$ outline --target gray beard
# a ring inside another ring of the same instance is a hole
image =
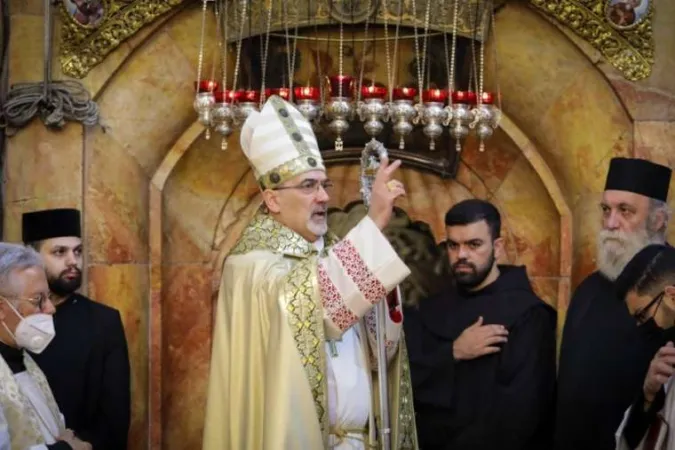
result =
[[[317,224],[317,223],[310,220],[307,223],[307,228],[315,235],[320,237],[325,235],[326,234],[328,230],[328,226],[327,221],[325,221],[321,224]]]
[[[597,266],[599,271],[607,278],[612,281],[616,280],[630,260],[641,250],[645,247],[658,241],[652,236],[650,236],[646,228],[630,234],[620,231],[601,230],[598,237],[597,244]]]

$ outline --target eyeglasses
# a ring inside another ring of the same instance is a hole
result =
[[[27,302],[40,310],[43,310],[45,305],[47,301],[52,301],[53,297],[52,293],[48,294],[43,293],[31,298],[23,297],[14,297],[15,300]]]
[[[320,186],[326,193],[330,193],[330,192],[334,185],[332,181],[328,180],[321,181],[314,179],[309,179],[304,181],[298,185],[290,186],[283,186],[272,189],[276,190],[295,189],[300,190],[303,194],[308,195],[318,194]]]
[[[647,321],[649,318],[654,317],[658,309],[661,304],[665,294],[665,292],[662,292],[655,297],[644,307],[636,311],[633,317],[641,324]],[[651,316],[647,317],[648,312],[655,304],[656,306]]]

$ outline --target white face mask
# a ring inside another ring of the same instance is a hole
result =
[[[42,353],[55,336],[55,331],[52,315],[41,313],[34,314],[27,317],[22,317],[12,304],[9,301],[5,300],[21,320],[17,326],[13,334],[4,322],[2,324],[14,339],[17,346],[36,354]]]

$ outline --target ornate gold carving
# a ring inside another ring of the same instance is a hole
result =
[[[602,55],[630,81],[636,81],[650,77],[654,61],[654,44],[652,33],[653,4],[651,0],[530,0],[531,4],[573,31],[600,51]],[[634,10],[632,17],[620,19],[614,12],[626,4],[625,8],[632,10],[632,3],[640,4]],[[643,12],[639,12],[641,7]]]
[[[358,24],[368,19],[369,23],[383,24],[386,18],[392,28],[399,20],[398,14],[401,1],[401,25],[405,27],[416,27],[422,31],[424,27],[426,1],[420,0],[415,1],[416,10],[413,10],[413,0],[390,0],[385,3],[380,0],[311,0],[285,0],[286,6],[285,15],[280,12],[277,2],[272,2],[277,12],[273,12],[270,27],[271,33],[288,30],[292,33],[296,26],[300,28],[317,25],[336,25],[341,22],[349,24]],[[475,22],[478,0],[460,1],[457,26],[457,34],[482,41],[488,18],[486,14],[476,28]],[[452,33],[452,0],[433,2],[429,25],[429,31]],[[255,1],[251,6],[251,30],[247,25],[244,29],[244,37],[265,34],[269,1]],[[240,30],[241,5],[230,8],[228,23],[232,30]],[[238,31],[230,34],[232,42],[239,39]],[[495,7],[504,4],[506,0],[494,0]]]
[[[125,40],[136,33],[140,29],[162,15],[179,6],[185,0],[89,0],[86,12],[79,14],[75,13],[77,5],[85,2],[70,0],[63,0],[61,10],[63,18],[61,51],[60,60],[63,73],[74,78],[82,78]]]

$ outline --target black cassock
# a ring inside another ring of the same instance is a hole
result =
[[[92,444],[94,450],[123,450],[127,448],[127,439],[130,422],[130,371],[127,344],[120,315],[117,310],[91,300],[79,294],[74,294],[58,307],[54,316],[56,336],[43,353],[32,356],[46,375],[55,398],[66,421],[66,427],[72,429],[79,438]]]
[[[563,332],[558,379],[554,450],[615,450],[615,434],[627,409],[640,393],[650,361],[662,342],[662,335],[647,332],[646,328],[638,326],[635,319],[631,316],[624,301],[616,296],[613,283],[596,271],[583,281],[574,293],[568,311]]]
[[[549,446],[555,382],[555,338],[556,316],[555,311],[535,295],[531,288],[524,267],[500,266],[501,274],[497,281],[476,293],[448,293],[423,301],[418,309],[406,311],[404,324],[409,354],[419,437],[421,450],[544,450]],[[455,361],[453,357],[453,342],[464,329],[475,323],[479,316],[484,317],[484,324],[501,324],[509,330],[509,341],[503,345],[499,353],[467,361]]]

